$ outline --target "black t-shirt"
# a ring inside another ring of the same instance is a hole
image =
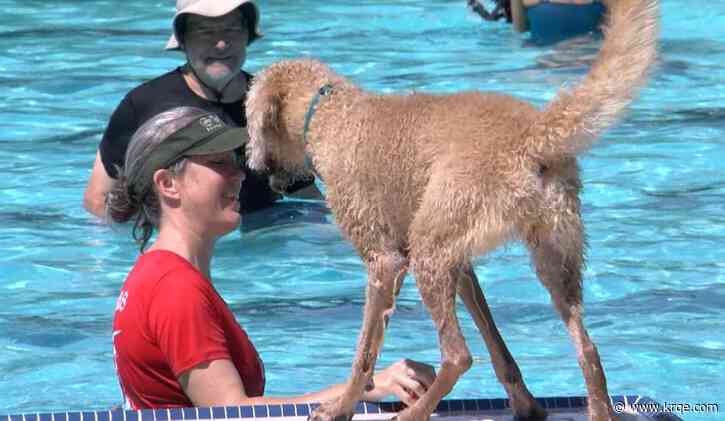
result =
[[[220,103],[208,101],[193,93],[184,80],[180,67],[159,77],[149,81],[133,89],[125,96],[112,115],[99,147],[102,162],[108,175],[116,179],[118,175],[116,168],[124,165],[126,150],[135,131],[145,122],[157,114],[181,106],[190,106],[200,108],[217,114],[228,124],[238,127],[246,127],[246,117],[244,111],[244,98],[234,103]],[[281,196],[270,189],[268,176],[247,170],[240,194],[241,212],[249,212],[272,205]],[[248,82],[252,76],[245,72]]]

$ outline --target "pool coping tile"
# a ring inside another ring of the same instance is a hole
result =
[[[291,403],[264,405],[186,408],[173,408],[149,410],[125,410],[118,408],[99,411],[73,411],[67,412],[14,414],[0,415],[0,421],[178,421],[279,418],[284,417],[301,417],[310,415],[320,404],[316,402],[295,404]],[[501,398],[481,399],[446,399],[439,402],[436,413],[499,412],[511,409],[508,400]],[[587,407],[587,398],[582,396],[556,396],[535,398],[537,402],[548,410],[575,410]],[[371,415],[396,412],[402,409],[406,406],[398,401],[387,401],[376,403],[361,401],[354,406],[354,414]],[[612,404],[622,403],[628,406],[637,403],[658,404],[656,400],[646,396],[632,395],[614,395],[610,397]],[[638,410],[639,414],[657,421],[683,421],[678,416],[669,412],[658,411],[643,412]]]

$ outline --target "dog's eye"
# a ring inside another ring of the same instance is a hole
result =
[[[545,165],[541,164],[539,167],[539,175],[541,176],[545,175],[544,174],[548,169],[549,168]]]

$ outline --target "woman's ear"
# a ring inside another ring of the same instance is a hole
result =
[[[158,194],[160,199],[166,198],[171,199],[179,199],[178,179],[167,169],[159,169],[154,172],[153,177],[153,185]]]

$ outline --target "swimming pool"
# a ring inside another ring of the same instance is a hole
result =
[[[98,142],[110,112],[128,89],[181,63],[178,55],[163,52],[173,1],[109,0],[0,0],[0,125],[0,413],[106,408],[120,401],[111,355],[111,318],[118,289],[137,255],[127,227],[109,229],[83,212],[80,201]],[[612,394],[645,394],[662,402],[717,403],[725,411],[725,247],[725,162],[725,4],[663,0],[662,63],[625,120],[581,160],[585,189],[582,197],[590,247],[585,278],[586,322],[601,354]],[[265,39],[252,47],[246,69],[253,71],[282,58],[311,55],[324,60],[365,87],[385,92],[418,90],[438,92],[478,89],[512,93],[542,105],[558,88],[584,74],[597,43],[555,48],[531,48],[503,23],[485,24],[465,9],[465,1],[320,1],[261,1]],[[269,395],[298,393],[343,380],[348,373],[360,322],[365,277],[362,265],[325,213],[316,205],[290,204],[266,215],[249,219],[248,225],[274,219],[275,226],[224,237],[214,261],[215,283],[257,345],[267,367]],[[535,279],[523,248],[511,245],[478,262],[477,271],[494,316],[534,395],[584,395],[584,386],[574,351],[544,289]],[[427,335],[433,327],[410,279],[402,291],[380,361],[383,365],[404,357],[438,363],[437,339]],[[468,315],[459,312],[476,363],[449,396],[460,398],[505,396],[490,367],[488,355]],[[719,419],[712,414],[682,414],[686,420]]]

